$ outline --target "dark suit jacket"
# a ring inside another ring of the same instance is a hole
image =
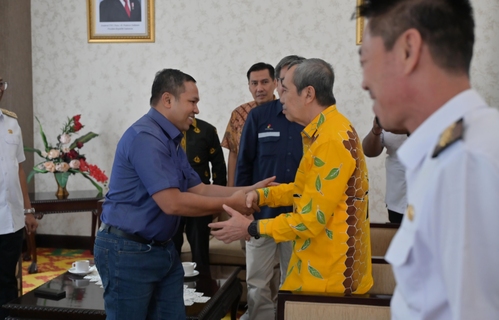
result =
[[[119,0],[103,0],[100,4],[100,22],[120,22],[137,21],[141,21],[141,0],[129,0],[130,10],[131,13],[129,18],[124,7]]]

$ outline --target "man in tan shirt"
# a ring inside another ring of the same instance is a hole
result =
[[[257,106],[271,101],[275,99],[274,92],[277,84],[274,73],[274,69],[272,65],[260,62],[251,66],[247,73],[249,90],[255,100],[243,104],[236,108],[232,113],[224,136],[222,141],[221,146],[229,150],[228,163],[228,175],[227,186],[234,186],[236,166],[241,135],[245,121],[250,110]]]

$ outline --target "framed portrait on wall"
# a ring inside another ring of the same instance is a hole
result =
[[[154,0],[87,0],[88,28],[88,42],[155,42],[154,31]]]
[[[362,38],[364,29],[365,19],[364,17],[360,17],[358,12],[355,13],[357,13],[356,18],[356,43],[357,45],[361,45],[362,43]],[[364,0],[356,0],[357,4],[357,7],[364,3]]]

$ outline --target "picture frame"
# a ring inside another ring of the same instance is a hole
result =
[[[356,45],[361,45],[362,43],[362,38],[364,30],[365,20],[365,18],[359,16],[358,11],[356,17]],[[364,2],[364,0],[356,0],[357,7],[363,4]],[[359,10],[357,9],[356,9],[356,11]]]
[[[120,0],[87,0],[88,30],[88,43],[125,42],[155,42],[154,21],[154,0],[125,0],[125,7]]]

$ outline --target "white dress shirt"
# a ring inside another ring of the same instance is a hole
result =
[[[387,157],[385,161],[386,173],[386,181],[385,202],[389,210],[403,214],[407,206],[406,189],[405,167],[400,162],[397,155],[397,151],[400,147],[407,139],[407,134],[395,134],[382,130],[381,143],[386,149]]]
[[[19,180],[19,164],[25,160],[21,129],[16,119],[5,115],[0,110],[0,234],[7,234],[15,232],[23,228],[25,224],[23,196]]]
[[[398,152],[399,158],[406,168],[408,209],[401,225],[389,248],[386,259],[392,264],[397,284],[391,303],[392,318],[405,320],[420,319],[467,319],[499,319],[499,248],[499,141],[499,111],[489,107],[474,90],[467,90],[454,97],[431,116],[411,135]],[[464,118],[463,138],[455,142],[432,159],[433,152],[443,131],[461,118]],[[408,214],[411,207],[413,214]]]

